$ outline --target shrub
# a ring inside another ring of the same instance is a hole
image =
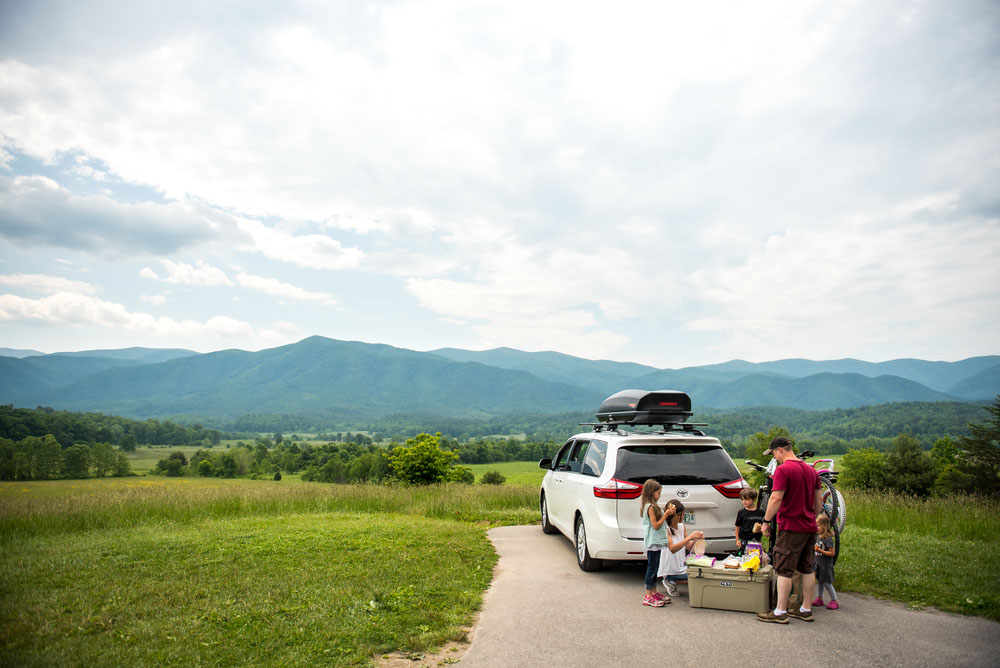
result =
[[[885,488],[887,476],[887,463],[885,454],[869,447],[862,449],[851,449],[844,456],[842,461],[844,470],[842,481],[845,486],[859,489],[880,490]]]
[[[448,480],[451,467],[458,456],[453,452],[440,449],[440,431],[434,435],[422,433],[406,441],[406,447],[396,446],[389,455],[390,466],[397,478],[402,482],[415,484],[431,484]]]
[[[498,471],[487,471],[480,479],[480,484],[498,485],[502,485],[506,482],[506,478]]]

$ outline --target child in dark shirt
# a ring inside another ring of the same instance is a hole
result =
[[[734,532],[737,542],[738,551],[742,552],[748,542],[760,542],[762,538],[762,532],[759,525],[763,522],[764,510],[757,508],[757,490],[748,487],[741,490],[740,497],[744,507],[737,513]]]

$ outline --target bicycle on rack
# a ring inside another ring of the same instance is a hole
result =
[[[840,536],[846,524],[846,506],[843,496],[835,486],[839,472],[835,471],[833,459],[818,459],[811,464],[819,476],[822,492],[822,512],[830,517],[835,542],[834,563],[839,556]],[[759,488],[758,506],[766,511],[767,505],[773,486],[773,475],[778,463],[773,458],[766,467],[749,460],[744,461],[747,465],[756,470],[765,473],[765,482]],[[767,552],[769,558],[773,561],[773,547],[774,539],[777,535],[776,519],[772,518],[770,525],[770,537]],[[797,456],[801,461],[814,457],[815,453],[811,451],[804,451]]]

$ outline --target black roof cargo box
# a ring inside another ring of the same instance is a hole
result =
[[[663,425],[683,423],[691,416],[691,399],[685,392],[671,390],[648,391],[631,389],[619,392],[607,398],[600,407],[596,415],[600,422],[607,423],[639,425]]]

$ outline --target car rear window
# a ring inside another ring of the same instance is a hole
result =
[[[641,484],[647,479],[652,478],[665,485],[719,484],[740,478],[740,472],[722,447],[691,445],[689,446],[629,446],[618,450],[615,478]]]

